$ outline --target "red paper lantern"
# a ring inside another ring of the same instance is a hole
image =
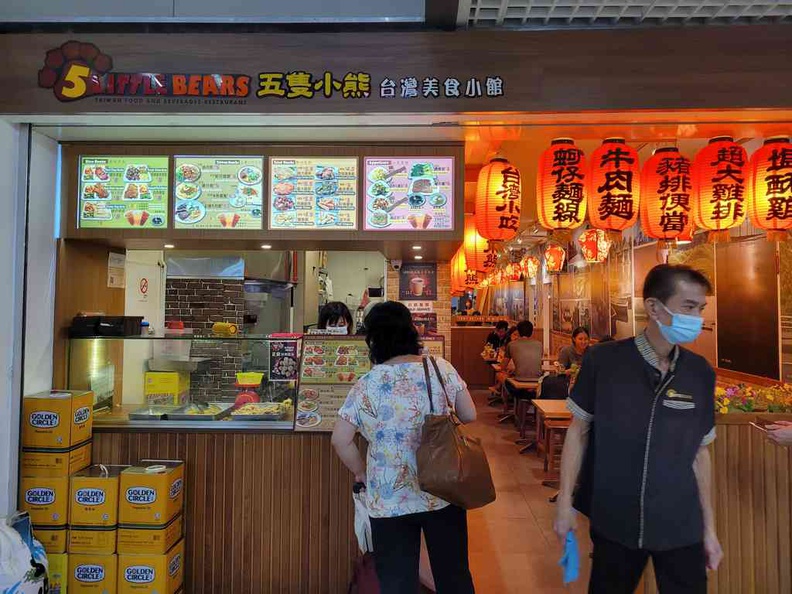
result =
[[[641,176],[638,152],[625,143],[624,139],[611,138],[603,141],[602,145],[594,151],[592,155],[588,182],[589,218],[592,227],[619,234],[634,224],[638,220],[641,189]]]
[[[566,252],[564,248],[558,244],[554,243],[548,243],[545,249],[544,254],[546,268],[549,273],[560,273],[563,269],[566,256]]]
[[[452,292],[463,292],[469,289],[475,288],[479,281],[477,272],[473,270],[468,270],[464,250],[461,246],[455,254],[450,263],[451,273],[451,284]]]
[[[587,192],[586,176],[588,172],[584,154],[571,139],[556,139],[540,158],[537,182],[537,212],[540,223],[544,228],[552,230],[575,229],[585,221],[587,206],[586,196]]]
[[[749,171],[749,211],[752,223],[756,226],[767,231],[768,240],[783,240],[792,226],[792,145],[789,138],[770,138],[752,155]]]
[[[519,264],[511,263],[506,266],[505,274],[508,280],[513,281],[520,281],[522,274],[522,270]]]
[[[695,191],[692,202],[693,223],[699,228],[709,230],[711,241],[728,240],[729,236],[728,230],[734,227],[738,227],[745,221],[747,201],[747,178],[748,162],[746,150],[729,137],[719,137],[711,140],[696,156],[693,169]]]
[[[486,272],[494,269],[497,262],[497,257],[495,251],[491,249],[487,240],[480,236],[477,231],[475,221],[472,215],[465,215],[465,227],[463,244],[467,267],[472,270]]]
[[[581,233],[578,239],[578,243],[581,248],[585,260],[589,263],[600,263],[606,260],[612,244],[606,232],[600,229],[589,229]]]
[[[504,158],[499,156],[492,159],[489,164],[484,166],[479,173],[476,190],[475,209],[475,219],[477,231],[483,238],[493,241],[506,241],[514,237],[519,230],[521,205],[521,173]]]
[[[522,261],[522,265],[524,273],[531,279],[536,278],[541,264],[540,260],[535,256],[526,256]]]
[[[693,191],[691,162],[674,147],[664,147],[656,150],[653,155],[644,165],[642,175],[642,194],[640,208],[642,228],[646,236],[662,241],[670,241],[686,233],[692,224],[690,213],[691,207],[691,198]]]

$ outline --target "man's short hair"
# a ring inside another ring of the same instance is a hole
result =
[[[508,322],[507,322],[503,320],[497,322],[495,326],[496,330],[508,330],[509,326]]]
[[[643,287],[643,299],[655,298],[664,303],[676,293],[679,281],[684,281],[702,286],[708,295],[713,294],[712,285],[703,273],[685,265],[662,264],[651,269],[647,275]]]
[[[525,320],[517,323],[517,330],[518,334],[522,337],[531,337],[533,333],[534,327],[530,321]]]

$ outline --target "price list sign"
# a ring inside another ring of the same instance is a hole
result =
[[[233,157],[177,156],[174,160],[175,173],[174,198],[174,212],[175,228],[180,229],[198,228],[203,229],[262,229],[263,189],[263,157]]]
[[[357,229],[357,177],[358,167],[356,158],[274,158],[270,158],[270,197],[269,228],[281,230],[304,230],[308,229],[353,230]]]

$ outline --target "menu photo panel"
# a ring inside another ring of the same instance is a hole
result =
[[[169,157],[162,156],[106,155],[102,156],[81,156],[79,160],[79,201],[78,226],[82,228],[127,229],[147,228],[166,229],[168,225],[168,177]]]
[[[215,230],[234,229],[261,230],[263,207],[263,157],[247,156],[175,156],[174,161],[174,220],[176,229],[211,229]]]
[[[337,230],[357,230],[358,161],[356,157],[337,158],[329,157],[272,157],[270,161],[269,218],[269,230],[309,230],[314,229]]]
[[[366,210],[364,228],[368,231],[446,231],[454,230],[454,157],[402,157],[365,157]]]

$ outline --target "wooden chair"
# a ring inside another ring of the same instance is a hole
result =
[[[565,419],[546,419],[544,423],[544,438],[542,446],[544,453],[544,469],[546,475],[542,485],[554,488],[558,488],[560,473],[560,464],[564,440],[568,429],[571,424],[571,420]]]

